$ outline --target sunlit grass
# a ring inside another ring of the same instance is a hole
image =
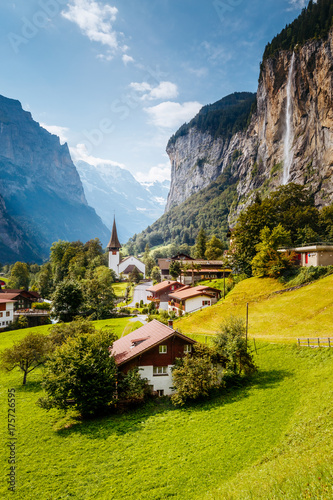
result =
[[[285,287],[273,279],[250,278],[241,282],[228,294],[226,298],[215,305],[181,319],[174,324],[185,334],[195,334],[210,335],[215,333],[224,319],[232,315],[246,317],[246,303],[249,303],[249,337],[274,341],[293,342],[299,337],[331,336],[333,329],[333,277],[329,276],[296,290],[279,294],[273,294]]]

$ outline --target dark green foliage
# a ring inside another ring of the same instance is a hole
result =
[[[49,338],[54,346],[59,346],[66,342],[70,338],[74,337],[80,334],[87,334],[96,333],[96,330],[93,324],[87,319],[82,318],[78,318],[70,323],[59,323],[55,324],[50,328],[49,332]]]
[[[256,98],[256,94],[245,92],[236,92],[212,104],[204,106],[199,112],[188,124],[184,124],[169,140],[168,147],[175,143],[178,138],[187,134],[191,128],[195,127],[200,131],[204,133],[210,133],[213,138],[222,137],[228,139],[237,132],[247,127],[249,116],[253,110],[252,106]]]
[[[202,227],[199,232],[196,240],[195,251],[195,257],[198,259],[205,259],[206,246],[207,242],[207,238],[205,230]]]
[[[280,280],[289,285],[287,286],[297,286],[314,281],[316,280],[333,274],[333,265],[329,266],[320,266],[316,267],[312,266],[308,267],[303,267],[296,269],[294,273],[287,279]]]
[[[231,316],[229,319],[224,321],[221,326],[221,330],[212,339],[213,345],[217,353],[226,360],[226,367],[231,375],[251,375],[256,369],[251,352],[247,346],[245,326],[243,319]]]
[[[11,270],[10,278],[8,284],[8,288],[15,289],[21,289],[28,290],[30,278],[29,271],[27,264],[22,262],[16,262]]]
[[[52,296],[53,315],[61,321],[72,321],[75,316],[79,314],[80,310],[83,305],[84,298],[83,297],[83,293],[80,284],[72,280],[65,280],[58,284],[54,293]]]
[[[139,369],[136,367],[129,371],[125,374],[119,372],[118,379],[118,383],[117,387],[118,391],[118,396],[120,400],[138,401],[142,401],[144,399],[145,395],[149,393],[149,388],[147,379],[141,377]]]
[[[251,268],[251,263],[256,253],[256,246],[260,241],[260,233],[266,227],[272,230],[279,224],[290,234],[290,239],[284,243],[281,240],[281,245],[296,245],[304,243],[304,237],[302,229],[309,228],[316,234],[322,232],[320,221],[320,211],[315,207],[313,196],[301,185],[291,183],[280,187],[266,198],[262,201],[258,195],[252,205],[242,212],[239,217],[233,233],[233,250],[231,254],[235,269],[250,276],[252,271]],[[329,227],[327,221],[325,227]]]
[[[135,266],[133,270],[129,275],[129,280],[134,283],[139,283],[142,278],[143,280],[143,276]]]
[[[43,387],[47,393],[47,397],[38,399],[38,404],[45,409],[56,408],[66,410],[70,407],[76,408],[83,417],[93,416],[104,412],[109,409],[115,400],[117,370],[114,357],[110,357],[109,348],[117,338],[109,329],[92,334],[81,334],[70,339],[58,348],[46,363],[44,376]]]
[[[169,273],[171,277],[175,280],[180,276],[182,268],[180,261],[174,261],[170,263],[169,269]]]
[[[0,355],[1,365],[2,369],[10,371],[17,367],[18,367],[24,372],[23,381],[24,386],[26,383],[27,374],[45,362],[53,347],[52,343],[49,338],[44,335],[32,332],[25,337],[20,341],[14,344],[13,347],[5,349]]]
[[[275,55],[279,50],[293,50],[297,44],[303,45],[307,40],[314,39],[325,39],[333,23],[333,5],[332,0],[318,0],[316,3],[311,0],[306,8],[304,8],[298,18],[288,25],[269,43],[266,46],[263,57],[264,60]],[[311,73],[311,67],[309,69]]]

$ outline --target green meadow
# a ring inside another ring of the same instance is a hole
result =
[[[216,393],[210,398],[179,408],[173,407],[167,398],[155,399],[129,411],[87,421],[80,420],[77,415],[54,410],[47,412],[36,405],[36,401],[43,393],[41,388],[42,368],[29,374],[26,387],[21,386],[22,376],[19,370],[0,373],[1,391],[1,466],[0,497],[6,500],[14,498],[23,500],[106,499],[162,500],[167,498],[196,500],[235,499],[333,499],[333,395],[331,390],[333,369],[333,350],[298,348],[295,343],[276,342],[282,322],[277,316],[275,332],[270,339],[258,339],[255,360],[259,370],[246,384]],[[242,309],[247,300],[252,307],[310,289],[318,283],[280,295],[271,295],[282,286],[271,280],[263,280],[261,288],[256,280],[247,280],[251,287],[245,287],[241,282],[227,298],[236,310]],[[16,490],[14,494],[7,490],[6,475],[8,471],[7,394],[9,389],[16,389]],[[1,349],[26,334],[27,330],[1,333]],[[310,325],[314,315],[321,318],[317,300],[325,307],[322,296],[307,305]],[[137,326],[126,318],[127,324],[117,325],[120,335]],[[115,320],[106,320],[97,324],[99,328]],[[328,280],[326,284],[327,296],[332,282]]]

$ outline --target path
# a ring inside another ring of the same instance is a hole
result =
[[[145,290],[151,286],[152,286],[152,282],[147,282],[136,286],[134,290],[132,302],[127,306],[131,307],[135,307],[135,303],[140,303],[141,300],[143,300],[143,303],[147,303],[147,296],[150,294]]]

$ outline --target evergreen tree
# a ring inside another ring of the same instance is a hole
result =
[[[195,257],[198,259],[205,259],[206,246],[207,242],[207,238],[205,230],[202,227],[199,232],[196,240],[195,253]]]

